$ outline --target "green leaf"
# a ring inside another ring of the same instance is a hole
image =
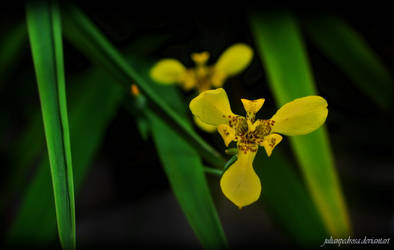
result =
[[[163,166],[175,195],[195,234],[205,249],[220,249],[227,248],[227,244],[226,239],[209,191],[200,157],[196,151],[167,124],[152,112],[148,112],[151,123],[153,138]]]
[[[152,130],[153,140],[155,144],[165,172],[171,185],[173,191],[185,215],[195,234],[204,248],[209,249],[227,248],[227,241],[211,197],[207,183],[204,174],[205,170],[197,151],[187,143],[185,139],[177,133],[177,131],[147,107],[144,112],[147,116]],[[143,59],[139,59],[136,68],[141,75],[156,93],[161,93],[165,102],[186,121],[188,114],[188,107],[184,102],[178,89],[174,86],[166,86],[156,84],[148,80],[149,67],[150,63],[145,63]],[[190,121],[185,125],[191,128]],[[222,170],[210,168],[212,170]]]
[[[95,71],[90,71],[71,84],[69,101],[70,105],[70,130],[75,181],[75,187],[77,192],[100,145],[109,124],[122,101],[124,94],[120,86],[112,84],[110,79],[105,72]],[[48,159],[43,159],[39,165],[37,172],[28,188],[21,205],[21,208],[8,233],[8,240],[10,245],[19,245],[21,241],[37,246],[46,246],[54,239],[56,226],[56,219],[54,206],[50,188],[51,183]],[[40,225],[39,230],[37,230],[37,225]]]
[[[129,58],[133,65],[129,64],[121,54],[104,36],[98,29],[84,14],[74,7],[69,7],[64,12],[64,32],[66,37],[72,44],[78,48],[89,58],[94,62],[104,67],[115,76],[128,92],[132,83],[135,83],[146,97],[152,110],[162,117],[176,129],[208,162],[217,167],[223,166],[224,160],[220,154],[200,137],[191,127],[187,126],[187,122],[167,104],[163,99],[160,93],[156,92],[152,87],[148,78],[142,76],[140,72],[134,67],[141,63],[135,58]]]
[[[387,69],[382,63],[375,53],[358,33],[343,20],[339,18],[325,14],[321,14],[312,18],[304,19],[303,26],[309,36],[316,46],[346,74],[353,82],[363,92],[383,108],[387,108],[392,107],[394,98],[394,86],[392,77]]]
[[[327,236],[323,223],[316,208],[300,178],[291,165],[286,159],[284,154],[280,152],[279,147],[276,148],[271,157],[267,157],[265,152],[259,152],[256,156],[254,163],[255,169],[260,178],[262,185],[262,192],[260,200],[267,211],[282,227],[297,244],[304,247],[315,247],[321,244],[323,239]]]
[[[8,234],[8,240],[11,245],[19,245],[21,241],[40,246],[46,246],[54,239],[56,228],[56,218],[52,195],[46,185],[51,185],[47,159],[41,162],[31,183],[27,183],[31,167],[42,155],[44,147],[44,133],[40,113],[32,115],[31,120],[27,128],[15,143],[11,146],[12,150],[12,170],[7,178],[4,200],[8,201],[11,196],[22,190],[29,190],[24,197],[20,211],[17,215]],[[111,79],[105,71],[92,70],[70,82],[68,101],[70,108],[70,127],[74,172],[75,188],[77,192],[100,144],[106,128],[120,104],[124,92],[120,85],[113,84]],[[134,115],[142,115],[141,110],[137,111],[138,105],[132,105]],[[134,43],[130,48],[132,50],[139,45]],[[36,230],[38,224],[42,224],[40,230]],[[146,116],[143,116],[144,122],[148,123]],[[37,207],[37,200],[41,201]],[[143,127],[144,133],[147,128]],[[31,141],[36,142],[31,145]],[[2,203],[0,208],[3,209]],[[44,201],[43,197],[47,197]]]
[[[259,52],[267,72],[270,86],[273,92],[278,107],[296,98],[309,95],[316,95],[317,93],[305,49],[298,27],[294,19],[289,13],[284,12],[261,13],[253,15],[251,19],[251,25]],[[294,137],[289,138],[309,191],[327,230],[332,236],[348,236],[350,232],[350,224],[346,206],[337,176],[325,126],[314,132],[307,135]]]
[[[27,17],[28,31],[38,86],[40,98],[50,165],[55,202],[59,237],[63,248],[75,248],[76,241],[75,236],[75,214],[73,176],[72,169],[71,152],[67,112],[64,72],[60,16],[57,6],[53,3],[39,2],[35,2],[27,5]]]

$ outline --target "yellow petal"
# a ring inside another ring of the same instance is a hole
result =
[[[328,105],[325,99],[319,96],[306,96],[308,97],[299,98],[286,104],[280,108],[272,118],[270,119],[274,121],[274,124],[272,128],[272,132],[282,133],[281,134],[293,136],[294,135],[301,135],[309,133],[317,129],[325,122],[328,112],[327,106]]]
[[[222,137],[226,146],[227,148],[229,144],[229,143],[233,141],[235,138],[235,129],[226,124],[220,124],[217,128],[217,129],[219,133]]]
[[[178,60],[172,59],[162,59],[153,66],[150,72],[150,74],[151,78],[157,82],[165,84],[171,84],[179,82],[186,70],[186,69]]]
[[[188,91],[195,87],[197,83],[196,77],[194,71],[190,69],[186,69],[183,74],[180,75],[179,80],[180,83],[184,90]]]
[[[260,144],[265,148],[266,154],[267,152],[268,157],[270,157],[274,148],[281,142],[282,138],[282,136],[278,134],[272,134],[265,137],[263,142]]]
[[[191,56],[192,60],[198,65],[201,65],[206,64],[206,63],[208,60],[210,56],[209,52],[205,51],[204,52],[198,53],[193,53]]]
[[[190,102],[189,107],[192,113],[196,116],[203,122],[215,126],[222,124],[227,124],[230,117],[236,116],[232,113],[227,95],[224,89],[220,88],[213,90],[208,90],[201,93]]]
[[[237,161],[226,170],[221,179],[220,184],[222,190],[225,196],[236,205],[240,208],[249,205],[254,202],[258,200],[261,192],[261,184],[259,178],[256,174],[254,170],[252,165],[256,152],[249,151],[245,154],[244,152],[239,152]]]
[[[194,120],[197,126],[203,130],[210,133],[216,132],[216,126],[213,126],[208,124],[201,121],[198,117],[194,116]]]
[[[265,100],[264,98],[262,98],[255,100],[241,99],[242,102],[245,110],[248,113],[256,113],[260,110],[263,105]]]
[[[212,85],[215,89],[216,88],[222,87],[226,79],[226,75],[222,72],[217,70],[214,70],[211,79]]]
[[[215,70],[219,71],[228,76],[236,75],[245,69],[250,63],[253,56],[253,51],[248,45],[239,43],[240,44],[235,44],[230,47],[222,53],[217,62],[215,66]]]

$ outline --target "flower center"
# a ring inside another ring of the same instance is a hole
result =
[[[197,65],[197,66],[193,71],[196,82],[197,87],[200,91],[204,91],[210,89],[212,85],[212,77],[214,72],[213,67],[208,66],[204,65]]]
[[[195,63],[197,67],[190,69],[190,71],[194,79],[196,86],[196,87],[200,92],[211,89],[212,84],[212,77],[214,73],[214,67],[212,66],[207,66],[206,63],[207,63],[210,56],[209,52],[203,52],[199,53],[194,53],[190,56]]]
[[[235,139],[238,143],[237,144],[238,150],[245,153],[249,152],[256,152],[259,144],[263,142],[265,137],[271,133],[271,129],[275,122],[272,120],[258,120],[248,125],[248,121],[245,117],[239,116],[230,116],[229,122],[229,126],[235,129]],[[254,124],[257,122],[257,125]]]

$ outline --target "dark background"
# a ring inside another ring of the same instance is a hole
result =
[[[145,141],[141,138],[133,118],[125,108],[121,108],[111,123],[90,171],[81,189],[76,195],[77,237],[80,246],[106,247],[111,246],[121,247],[130,246],[151,247],[164,246],[196,248],[200,246],[173,195],[161,166],[151,138]],[[329,106],[329,115],[326,123],[329,133],[337,170],[349,209],[355,237],[394,238],[394,212],[393,126],[393,112],[382,110],[354,85],[348,77],[330,61],[304,36],[308,54],[319,94],[328,100]],[[202,10],[174,9],[168,11],[158,8],[150,12],[131,10],[129,5],[119,5],[112,9],[105,4],[95,3],[94,7],[88,4],[80,6],[118,48],[125,49],[139,37],[153,35],[165,35],[169,37],[160,47],[148,53],[152,58],[159,59],[165,57],[176,58],[189,67],[193,66],[189,54],[206,50],[211,53],[210,64],[214,63],[224,49],[237,42],[247,43],[256,51],[248,23],[247,14],[251,6],[230,8],[219,11],[215,9]],[[0,90],[0,109],[2,116],[7,116],[6,125],[2,124],[0,136],[1,149],[0,153],[1,175],[0,183],[3,183],[10,171],[8,162],[7,145],[17,138],[26,126],[30,113],[39,108],[38,92],[34,80],[26,81],[26,75],[34,79],[33,66],[29,49],[27,45],[16,67],[8,72],[6,82]],[[261,204],[254,204],[240,211],[223,197],[219,188],[217,177],[207,175],[229,244],[233,249],[248,246],[260,247],[273,245],[281,247],[292,246],[292,242],[274,219],[269,217]],[[392,30],[393,19],[391,15],[373,11],[369,13],[319,9],[308,11],[290,6],[295,15],[302,18],[324,11],[344,18],[365,40],[387,68],[392,72],[394,68],[394,36]],[[276,109],[260,60],[256,54],[251,64],[242,74],[228,80],[224,86],[231,94],[231,102],[235,112],[242,114],[239,98],[267,98],[262,112],[267,116],[272,115]],[[65,40],[64,47],[66,78],[81,74],[91,67],[91,63]],[[0,31],[3,36],[11,27],[24,20],[24,10],[22,6],[13,7],[5,10],[0,17]],[[22,194],[16,192],[9,202],[7,212],[2,214],[1,233],[5,232],[17,210]],[[206,134],[198,130],[201,135],[220,150],[224,147],[218,143],[217,134]],[[188,101],[194,93],[183,93]],[[280,146],[290,151],[288,143]]]

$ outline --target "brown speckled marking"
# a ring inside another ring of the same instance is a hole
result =
[[[248,125],[246,121],[243,117],[239,117],[237,121],[235,129],[236,129],[236,137],[235,137],[238,142],[238,147],[240,152],[246,153],[250,151],[251,152],[256,152],[260,143],[264,141],[264,138],[271,133],[272,120],[258,120],[259,124],[254,131],[250,131]],[[276,139],[272,137],[271,141],[271,145],[273,143],[275,146]]]
[[[276,139],[275,138],[271,138],[270,144],[269,145],[270,147],[274,147],[276,142]]]
[[[249,144],[239,143],[238,146],[238,150],[239,152],[243,152],[245,154],[250,151],[251,152],[257,152],[258,148],[259,147],[255,144]]]
[[[223,118],[228,118],[228,125],[235,130],[235,134],[234,141],[238,141],[237,145],[239,152],[247,153],[248,152],[256,152],[258,149],[258,145],[264,141],[264,138],[270,134],[275,122],[274,120],[259,120],[255,121],[255,113],[251,112],[247,112],[246,118],[241,116],[235,115],[234,116],[230,115],[227,116],[223,115]],[[248,120],[253,124],[255,122],[259,122],[254,131],[251,131],[248,124]],[[225,136],[229,136],[230,134],[227,129],[223,131]],[[270,147],[272,144],[275,145],[276,140],[272,137]]]

